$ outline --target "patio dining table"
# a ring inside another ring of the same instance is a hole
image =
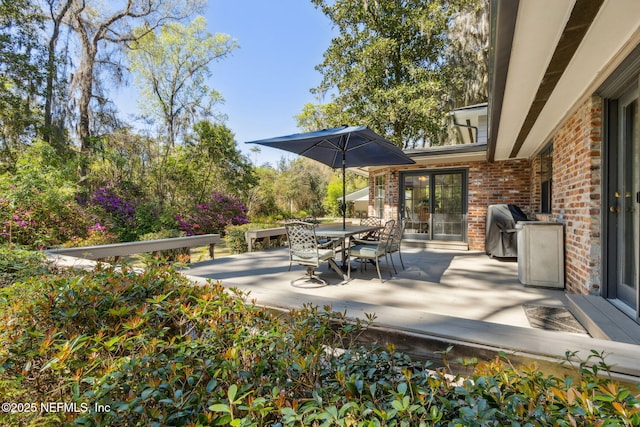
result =
[[[354,236],[382,229],[384,227],[378,226],[352,225],[333,225],[329,226],[316,228],[316,236],[333,239],[339,239],[341,243],[342,253],[341,259],[342,263],[342,270],[346,269],[347,255],[348,248],[350,238]],[[348,280],[350,278],[342,271],[338,274],[342,273],[344,280]]]

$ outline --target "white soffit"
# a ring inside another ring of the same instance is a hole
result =
[[[503,160],[508,159],[514,144],[556,47],[571,13],[575,0],[521,0],[519,6],[503,103],[495,154],[495,160]]]
[[[596,90],[597,85],[601,84],[607,76],[604,71],[612,72],[609,65],[613,60],[622,61],[618,54],[636,34],[640,26],[640,0],[611,0],[604,3],[602,7],[560,80],[520,150],[518,157],[529,157],[535,154],[547,143],[555,128],[581,98]]]

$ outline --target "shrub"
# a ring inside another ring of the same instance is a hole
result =
[[[94,218],[75,202],[60,202],[40,200],[32,200],[27,204],[22,204],[12,207],[5,199],[0,199],[0,243],[11,243],[35,249],[41,249],[62,244],[75,238],[86,238],[90,225],[95,223]]]
[[[183,231],[188,235],[197,235],[213,233],[218,233],[224,235],[226,226],[245,224],[248,222],[247,215],[247,209],[237,198],[214,191],[206,203],[197,204],[192,211],[182,215],[177,215],[178,228]]]
[[[62,247],[75,247],[90,246],[114,243],[118,243],[118,235],[108,231],[106,226],[100,224],[97,221],[96,223],[88,227],[88,231],[86,237],[75,237],[63,244]]]
[[[48,265],[42,252],[33,251],[12,247],[0,247],[0,287],[4,287],[13,283],[30,277],[43,275],[49,272]]]
[[[0,413],[0,425],[59,424],[103,426],[156,425],[318,426],[331,425],[398,426],[581,425],[640,425],[640,399],[628,389],[598,374],[606,365],[590,368],[584,362],[576,379],[546,376],[534,369],[517,370],[504,357],[478,366],[469,378],[449,377],[445,369],[430,370],[430,364],[415,362],[392,348],[357,348],[352,341],[367,323],[348,323],[342,314],[307,306],[285,316],[247,304],[239,293],[226,291],[219,283],[195,286],[170,269],[153,269],[139,274],[100,267],[91,273],[26,280],[0,289],[0,316],[4,326],[0,331],[0,392],[15,402],[48,402],[52,400],[77,404],[78,412],[59,413],[35,412],[14,414]]]

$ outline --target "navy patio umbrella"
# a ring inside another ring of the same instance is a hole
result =
[[[345,126],[341,127],[247,142],[277,148],[307,157],[320,162],[333,168],[342,168],[343,184],[343,195],[341,208],[343,219],[343,229],[345,229],[346,214],[345,187],[345,169],[352,167],[398,165],[414,164],[416,162],[408,157],[401,149],[367,127],[361,126]]]

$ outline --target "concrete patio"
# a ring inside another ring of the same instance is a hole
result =
[[[561,307],[568,305],[564,290],[525,287],[517,280],[517,262],[493,259],[480,252],[434,250],[413,246],[403,246],[403,257],[406,269],[402,270],[396,253],[395,258],[398,274],[390,277],[391,267],[382,266],[384,282],[380,283],[373,265],[361,273],[353,263],[352,280],[345,282],[325,264],[318,272],[330,284],[324,287],[308,288],[291,286],[290,281],[305,274],[304,268],[294,265],[289,272],[288,249],[282,248],[229,256],[193,264],[183,272],[197,282],[209,279],[220,281],[227,287],[234,287],[249,293],[248,298],[261,305],[283,309],[300,307],[307,302],[321,307],[327,306],[350,317],[364,318],[366,314],[375,314],[378,331],[370,335],[379,341],[381,335],[388,336],[401,332],[404,337],[394,339],[396,346],[417,356],[434,354],[452,344],[459,350],[453,356],[490,358],[502,351],[509,353],[511,359],[527,364],[534,362],[548,371],[555,371],[567,351],[574,351],[585,360],[593,350],[607,353],[606,363],[614,366],[615,377],[633,383],[640,380],[640,365],[637,361],[640,346],[593,338],[585,334],[542,330],[531,328],[524,310],[525,304]]]

